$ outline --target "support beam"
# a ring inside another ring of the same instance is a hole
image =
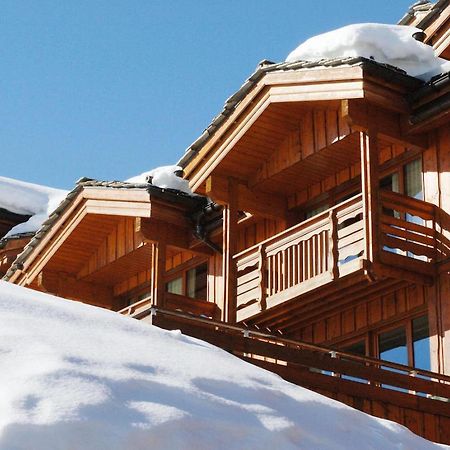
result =
[[[165,275],[166,253],[166,241],[160,241],[157,243],[153,243],[152,259],[151,268],[152,292],[152,299],[154,304],[159,307],[164,307],[165,299]]]
[[[393,143],[402,144],[411,148],[423,150],[428,148],[428,136],[425,134],[407,135],[402,125],[404,121],[402,117],[399,113],[393,112],[380,107],[373,106],[363,99],[354,99],[352,100],[342,100],[341,105],[341,115],[348,123],[354,131],[360,131],[367,132],[371,129],[376,129],[376,134],[379,138],[388,140]]]
[[[236,210],[245,211],[259,216],[274,219],[285,219],[287,211],[287,200],[283,197],[255,190],[251,190],[244,184],[233,178],[227,178],[216,175],[211,175],[206,181],[206,195],[218,203],[223,204],[230,204],[232,196],[237,197],[232,201],[236,200]],[[230,188],[234,190],[232,195]]]
[[[368,133],[362,132],[360,134],[361,166],[361,173],[364,219],[365,243],[365,259],[372,263],[377,263],[379,260],[380,244],[379,233],[379,210],[380,206],[379,197],[378,155],[378,140],[376,136],[376,131],[371,129]]]
[[[237,242],[238,234],[237,230],[238,216],[238,186],[233,179],[229,178],[227,191],[229,195],[228,202],[223,211],[223,247],[224,251],[223,256],[223,275],[224,297],[224,321],[231,323],[236,323],[237,285],[237,272],[236,263],[233,257],[237,251]]]
[[[136,231],[141,234],[143,240],[154,243],[164,241],[169,245],[183,249],[189,249],[190,239],[190,233],[187,228],[175,225],[171,223],[164,222],[156,219],[147,219],[136,217]]]

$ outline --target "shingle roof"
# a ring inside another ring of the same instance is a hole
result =
[[[239,90],[226,100],[223,110],[216,116],[196,141],[189,146],[182,157],[177,164],[184,168],[195,156],[203,145],[213,136],[216,131],[229,116],[233,113],[237,106],[241,101],[267,73],[279,71],[293,71],[318,68],[324,68],[361,66],[365,69],[373,71],[375,75],[388,81],[396,81],[415,89],[423,83],[419,80],[410,76],[402,69],[387,64],[379,63],[373,60],[362,57],[346,57],[344,58],[323,59],[318,61],[302,61],[275,63],[265,60],[259,63],[255,71],[245,82],[239,89]]]
[[[203,205],[205,201],[203,197],[196,195],[191,195],[175,189],[163,188],[147,183],[131,183],[119,181],[101,181],[88,178],[81,178],[77,183],[74,189],[69,192],[66,197],[53,212],[34,235],[30,242],[25,246],[23,251],[16,259],[3,278],[4,280],[8,281],[15,271],[21,268],[24,262],[28,256],[52,227],[57,220],[65,211],[79,193],[85,188],[93,187],[109,189],[133,189],[144,190],[153,196],[175,203],[180,202],[184,203],[189,207],[193,207]],[[4,245],[7,240],[14,238],[14,235],[0,240],[0,248]]]

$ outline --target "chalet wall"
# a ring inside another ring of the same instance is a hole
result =
[[[431,145],[424,153],[423,158],[425,190],[425,200],[438,206],[444,211],[444,216],[450,213],[450,127],[447,125],[436,130],[431,136]],[[436,281],[436,296],[430,310],[432,322],[437,331],[438,340],[435,351],[440,368],[443,373],[450,374],[450,276],[447,271],[443,271],[438,277]],[[444,232],[447,238],[450,238],[450,234]]]
[[[415,313],[427,313],[428,299],[433,288],[412,284],[404,288],[361,302],[331,315],[314,320],[300,328],[295,335],[297,339],[316,344],[340,348],[341,343],[363,336],[367,333],[376,330],[385,325],[405,318]]]

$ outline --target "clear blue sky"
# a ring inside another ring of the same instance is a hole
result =
[[[174,163],[221,109],[224,102],[252,72],[261,59],[280,61],[302,41],[313,35],[351,23],[362,22],[397,23],[414,0],[146,0],[106,0],[46,1],[4,0],[1,7],[0,30],[0,133],[1,175],[62,188],[71,188],[78,177],[85,176],[107,180],[127,178],[157,166]]]

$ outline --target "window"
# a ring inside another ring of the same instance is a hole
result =
[[[393,192],[401,193],[416,199],[423,200],[422,162],[420,158],[408,163],[380,179],[380,189]]]
[[[416,199],[423,200],[422,170],[422,162],[420,158],[409,163],[404,166],[405,193],[408,196],[412,197]]]
[[[189,269],[185,270],[175,278],[173,278],[166,283],[166,291],[173,294],[182,295],[200,300],[207,300],[207,262],[205,262]]]
[[[306,211],[305,216],[305,220],[309,219],[325,211],[329,208],[329,204],[327,203],[326,203],[322,205]]]
[[[186,278],[187,283],[186,290],[186,295],[189,297],[199,299],[206,300],[207,296],[207,263],[204,263],[187,271]]]
[[[406,365],[408,364],[408,352],[406,335],[406,331],[404,327],[401,327],[378,334],[378,344],[379,358],[388,361]]]
[[[416,367],[425,370],[431,370],[431,366],[430,361],[431,361],[430,348],[430,336],[429,331],[428,320],[427,316],[423,316],[417,318],[412,321],[412,335],[413,349],[414,367]]]
[[[428,317],[425,315],[407,321],[402,325],[380,332],[377,336],[378,358],[392,362],[411,366],[426,370],[431,370],[430,347],[430,338],[428,322]]]
[[[342,348],[342,351],[347,353],[351,353],[360,356],[366,356],[366,340],[360,340],[353,343]],[[347,380],[366,383],[367,381],[363,379],[347,375],[342,375],[342,378]],[[356,361],[351,360],[354,362]]]

